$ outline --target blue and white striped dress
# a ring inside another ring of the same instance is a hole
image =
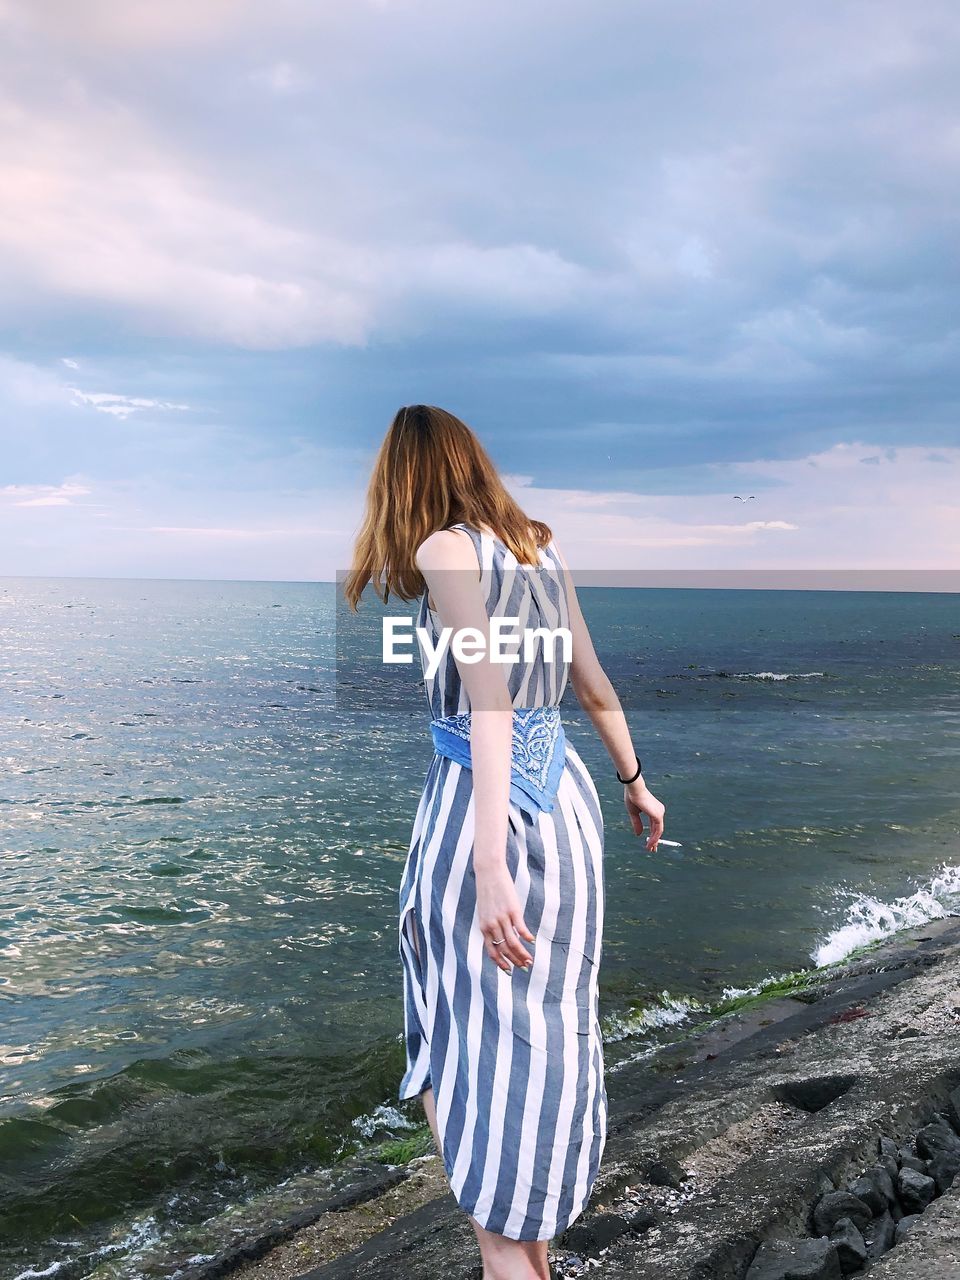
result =
[[[475,830],[471,770],[437,753],[429,767],[400,889],[399,950],[402,959],[407,1067],[398,1094],[404,1100],[433,1087],[444,1164],[456,1201],[486,1229],[516,1240],[549,1240],[564,1230],[586,1207],[606,1141],[607,1103],[597,994],[604,910],[603,827],[597,792],[588,771],[568,740],[565,767],[553,809],[532,819],[510,802],[506,859],[534,943],[525,944],[535,959],[529,969],[504,973],[486,954],[476,915],[475,881],[471,858]],[[476,547],[489,616],[519,617],[521,626],[569,627],[564,577],[553,542],[540,551],[540,568],[519,565],[503,541],[489,533],[459,523]],[[559,704],[569,671],[558,645],[551,663],[539,644],[533,660],[503,666],[515,708]],[[426,683],[432,719],[470,710],[450,649],[435,676]],[[439,631],[425,592],[417,625]]]

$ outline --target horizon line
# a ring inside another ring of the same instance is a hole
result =
[[[668,589],[689,590],[780,590],[944,594],[960,594],[960,571],[937,569],[661,569],[653,570],[572,570],[575,586],[579,589],[594,587],[630,590]],[[132,582],[274,585],[337,586],[346,570],[337,570],[337,578],[258,578],[167,575],[27,574],[0,574],[0,581]],[[610,577],[611,581],[595,581],[601,575]],[[697,581],[676,581],[693,577]]]

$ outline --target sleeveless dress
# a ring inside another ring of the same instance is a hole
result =
[[[524,944],[534,959],[528,970],[501,971],[487,955],[476,917],[476,887],[472,864],[474,817],[471,769],[437,753],[428,770],[400,887],[399,944],[403,978],[406,1068],[398,1097],[410,1099],[432,1085],[444,1165],[457,1203],[486,1229],[515,1240],[549,1240],[564,1230],[586,1207],[606,1141],[607,1100],[597,994],[604,910],[603,824],[595,783],[568,739],[565,764],[553,809],[531,817],[510,800],[506,859],[533,942]],[[565,582],[554,542],[540,550],[540,567],[521,566],[503,542],[489,533],[458,523],[475,544],[488,615],[519,618],[521,627],[569,627]],[[570,673],[559,645],[548,663],[540,643],[529,660],[503,666],[514,707],[557,706]],[[425,679],[432,720],[470,710],[456,664],[449,648],[433,680]],[[437,637],[438,623],[423,593],[417,623]]]

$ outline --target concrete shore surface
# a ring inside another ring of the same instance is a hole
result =
[[[960,920],[950,917],[898,935],[842,965],[816,972],[791,994],[761,998],[608,1079],[610,1114],[605,1159],[588,1209],[550,1248],[556,1277],[587,1275],[603,1280],[744,1280],[766,1254],[816,1236],[812,1210],[823,1194],[846,1187],[876,1161],[881,1136],[904,1148],[937,1114],[948,1114],[960,1082]],[[226,1256],[181,1273],[182,1280],[215,1280],[226,1275],[266,1280],[480,1280],[479,1257],[470,1225],[448,1190],[439,1159],[431,1154],[399,1169],[369,1170],[351,1191],[267,1236],[247,1241]],[[960,1179],[932,1201],[901,1240],[864,1269],[843,1272],[876,1280],[960,1280]],[[819,1269],[768,1273],[828,1280],[841,1274],[833,1260]]]

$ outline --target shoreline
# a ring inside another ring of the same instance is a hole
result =
[[[685,1277],[682,1258],[653,1257],[667,1247],[645,1231],[637,1239],[638,1212],[665,1221],[683,1210],[686,1178],[673,1187],[648,1185],[643,1173],[659,1162],[668,1171],[687,1161],[721,1179],[732,1152],[747,1153],[739,1168],[765,1158],[789,1116],[774,1092],[784,1079],[820,1061],[820,1077],[855,1071],[858,1078],[907,1075],[914,1080],[908,1096],[899,1101],[886,1086],[883,1095],[893,1114],[931,1100],[955,1062],[960,1084],[960,1057],[941,1042],[960,1031],[958,1016],[950,1013],[946,1029],[922,1026],[942,1003],[937,984],[953,991],[954,1005],[960,1009],[960,915],[950,915],[909,928],[870,944],[839,963],[803,972],[801,982],[785,990],[777,980],[742,998],[739,1006],[617,1071],[611,1079],[607,1150],[590,1206],[550,1251],[557,1276],[621,1274],[616,1255],[632,1251],[629,1275]],[[231,1275],[253,1280],[344,1280],[353,1276],[417,1278],[442,1272],[451,1280],[471,1277],[476,1261],[472,1231],[449,1191],[438,1156],[430,1153],[393,1166],[364,1162],[337,1197],[319,1203],[207,1260],[181,1270],[177,1280],[214,1280]],[[602,1245],[610,1206],[627,1198],[635,1226]],[[849,1135],[831,1157],[834,1166],[866,1159],[862,1140]],[[745,1269],[733,1264],[703,1275],[741,1277]],[[694,1236],[706,1247],[708,1232],[701,1207]],[[908,1031],[913,1019],[917,1034],[886,1034],[895,1023]],[[871,1142],[883,1125],[874,1117],[867,1125]],[[956,1189],[934,1203],[939,1217]],[[745,1233],[755,1249],[764,1228]]]
[[[92,1280],[116,1280],[120,1276],[166,1275],[175,1280],[241,1275],[260,1280],[300,1277],[304,1265],[330,1261],[449,1190],[427,1126],[416,1108],[399,1113],[386,1101],[352,1122],[367,1140],[350,1144],[331,1165],[307,1166],[244,1199],[229,1204],[127,1252],[125,1246],[103,1242],[91,1270],[87,1256],[23,1260],[7,1274],[13,1277],[87,1275]],[[635,1042],[628,1056],[608,1063],[608,1090],[614,1107],[625,1085],[647,1070],[658,1083],[689,1047],[715,1040],[721,1046],[751,1033],[768,1003],[784,997],[793,1008],[809,989],[820,990],[861,963],[880,964],[873,958],[913,932],[938,929],[959,915],[953,890],[960,868],[945,862],[909,894],[884,900],[863,892],[852,894],[846,920],[830,931],[800,970],[774,971],[750,985],[727,987],[709,1004],[673,996],[668,992],[618,1015],[604,1037],[611,1042]],[[841,940],[848,949],[843,959],[817,964],[817,955]],[[260,1258],[269,1258],[269,1267],[255,1270],[252,1265]],[[291,1262],[283,1257],[284,1245],[290,1244]]]

